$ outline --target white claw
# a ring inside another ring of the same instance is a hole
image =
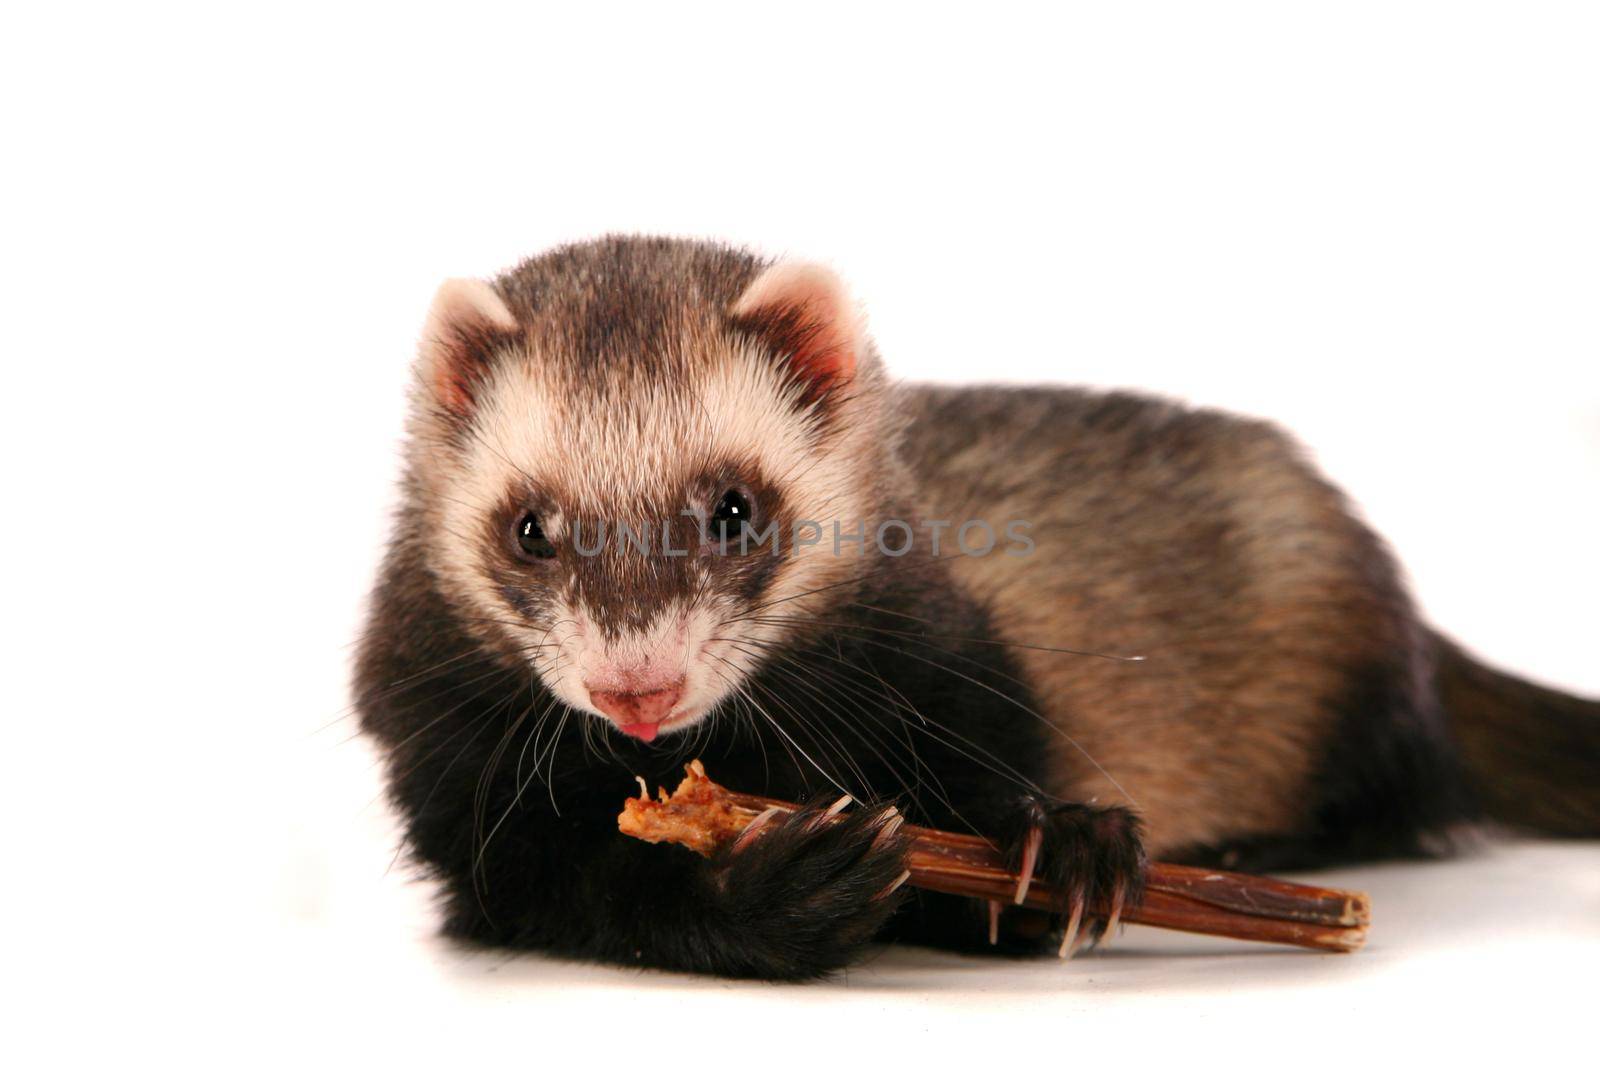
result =
[[[1078,948],[1078,935],[1084,911],[1084,900],[1080,897],[1074,900],[1067,928],[1064,932],[1058,953],[1060,960],[1070,960]]]
[[[642,800],[648,802],[650,798],[649,795],[646,780],[641,776],[635,775],[636,781],[639,785],[641,792],[640,796]]]
[[[911,874],[909,869],[902,872],[900,876],[877,894],[875,899],[882,899],[891,895],[907,881]]]
[[[1105,928],[1103,939],[1108,940],[1115,935],[1125,900],[1125,889],[1120,883],[1113,896],[1113,900]]]
[[[825,812],[826,817],[831,817],[837,815],[852,803],[854,798],[846,793],[833,803]]]
[[[773,806],[766,809],[754,817],[744,828],[735,839],[731,848],[736,853],[746,847],[763,825],[785,809],[777,806]]]
[[[988,915],[989,919],[988,932],[988,941],[990,945],[998,945],[999,922],[1003,905],[998,901],[990,900],[988,904]]]
[[[1034,875],[1042,842],[1042,830],[1038,827],[1034,827],[1029,830],[1024,846],[1018,884],[1014,899],[1014,904],[1021,905],[1026,896]]]

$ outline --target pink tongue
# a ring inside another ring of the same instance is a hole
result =
[[[622,725],[621,729],[625,734],[645,742],[652,742],[658,734],[658,723],[650,722],[648,723],[635,723]]]

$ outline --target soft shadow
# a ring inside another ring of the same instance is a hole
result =
[[[1103,947],[1065,963],[1051,957],[1021,960],[972,957],[896,945],[881,949],[840,977],[806,986],[775,985],[492,953],[470,953],[441,941],[434,945],[442,969],[469,986],[647,991],[652,990],[736,989],[795,998],[836,996],[839,992],[1001,994],[1228,991],[1346,983],[1414,954],[1472,949],[1493,941],[1600,931],[1600,844],[1512,843],[1496,845],[1454,860],[1351,867],[1302,876],[1301,880],[1367,891],[1373,899],[1373,928],[1367,947],[1350,955],[1334,955],[1133,927]]]

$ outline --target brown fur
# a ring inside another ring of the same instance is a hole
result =
[[[682,562],[628,551],[565,559],[559,586],[532,579],[507,553],[504,533],[521,513],[533,508],[552,539],[623,523],[636,531],[673,526],[675,546],[692,544],[702,523],[682,512],[708,507],[729,484],[752,488],[763,509],[759,522],[871,524],[890,494],[891,448],[883,371],[835,279],[820,269],[774,268],[742,252],[709,244],[663,239],[609,238],[532,258],[488,285],[456,281],[442,288],[423,338],[408,449],[416,528],[441,587],[485,644],[528,659],[562,701],[595,714],[581,679],[617,673],[644,676],[667,661],[687,663],[686,720],[697,721],[731,693],[755,657],[733,637],[782,641],[791,633],[776,622],[735,620],[760,605],[771,617],[816,611],[823,599],[792,603],[798,592],[847,580],[859,563],[823,550],[715,562],[693,553]]]
[[[1384,547],[1282,433],[1263,423],[1148,398],[1071,389],[891,387],[841,283],[822,267],[766,263],[733,249],[681,240],[610,238],[537,256],[493,282],[451,281],[440,290],[423,335],[402,507],[356,669],[362,723],[383,745],[412,851],[443,883],[449,932],[475,941],[726,974],[805,978],[837,968],[874,934],[970,948],[987,920],[925,894],[899,908],[901,861],[863,802],[838,834],[773,834],[709,867],[615,834],[616,798],[704,747],[730,785],[785,796],[889,800],[933,824],[983,833],[1073,899],[1105,911],[1138,892],[1145,854],[1266,868],[1428,852],[1479,803],[1502,820],[1576,835],[1600,831],[1600,718],[1593,704],[1532,687],[1473,663],[1423,626]],[[733,516],[788,531],[799,520],[865,533],[892,519],[912,531],[918,557],[820,546],[778,554],[695,538]],[[682,553],[581,549],[601,524],[673,529]],[[953,550],[967,521],[982,521],[998,542],[974,557]],[[995,950],[1037,950],[1045,932],[1006,931]],[[949,522],[935,559],[927,520]]]
[[[1144,817],[1151,850],[1297,832],[1316,754],[1332,728],[1330,710],[1354,665],[1388,648],[1419,640],[1406,597],[1383,550],[1287,438],[1269,425],[1145,398],[1062,389],[971,389],[911,387],[901,393],[910,427],[903,445],[930,514],[982,517],[998,528],[1012,518],[1030,520],[1036,552],[960,560],[956,574],[988,605],[1007,640],[1143,656],[1136,664],[1026,649],[1018,652],[1041,710],[1095,757],[1101,772],[1065,739],[1056,740],[1059,794],[1076,799],[1131,800]]]
[[[694,555],[679,561],[618,551],[531,568],[508,551],[507,530],[532,511],[553,543],[570,544],[574,523],[678,524],[680,545],[705,525],[705,510],[731,485],[748,491],[765,520],[874,527],[882,519],[982,520],[996,532],[1023,521],[1034,551],[948,560],[919,595],[914,579],[895,578],[893,595],[966,606],[967,641],[1009,644],[1006,678],[1055,729],[1040,734],[1029,709],[1003,695],[983,706],[976,732],[1011,731],[1010,744],[1044,758],[1037,782],[1063,801],[1132,807],[1157,856],[1253,845],[1259,864],[1414,852],[1471,811],[1439,692],[1436,639],[1420,621],[1386,549],[1282,432],[1261,422],[1145,397],[1061,388],[891,387],[841,284],[821,267],[774,265],[721,245],[651,238],[608,238],[539,255],[489,283],[447,282],[428,321],[411,424],[406,509],[396,545],[428,578],[390,566],[388,581],[422,583],[404,602],[426,598],[509,671],[531,671],[551,704],[603,719],[588,697],[594,685],[686,671],[682,715],[664,722],[664,733],[706,725],[785,646],[846,606],[875,565],[824,550],[747,559]],[[1592,705],[1538,699],[1446,654],[1448,697],[1462,701],[1469,759],[1497,813],[1510,819],[1513,796],[1536,789],[1544,723],[1581,739],[1597,734]],[[1525,704],[1540,713],[1509,785],[1496,786],[1493,754]],[[1600,801],[1569,784],[1567,800],[1541,800],[1571,832],[1593,831]],[[951,704],[986,696],[970,677]]]

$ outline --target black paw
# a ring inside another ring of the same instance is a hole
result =
[[[805,980],[845,966],[870,941],[899,904],[907,872],[905,861],[906,843],[897,832],[903,820],[891,806],[846,807],[816,804],[793,814],[772,812],[714,855],[708,871],[718,911],[728,925],[728,935],[742,939],[751,976]]]
[[[1037,883],[1062,890],[1062,902],[1049,928],[1060,934],[1060,954],[1069,957],[1082,943],[1098,941],[1142,892],[1146,863],[1138,817],[1126,809],[1052,801],[1030,796],[1020,800],[1011,814],[1005,839],[1007,864],[1019,874],[1017,902]],[[991,910],[991,940],[995,940],[996,909]]]

